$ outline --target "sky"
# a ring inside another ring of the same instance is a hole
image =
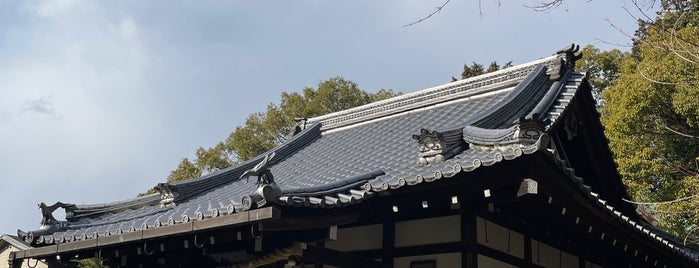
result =
[[[597,46],[602,49],[628,49],[610,44],[629,44],[629,38],[611,26],[609,20],[618,28],[633,34],[636,22],[623,10],[624,1],[572,0],[552,11],[538,12],[524,6],[536,2],[452,0],[438,15],[409,27],[401,27],[428,15],[445,0],[259,1],[98,1],[82,0],[20,1],[0,0],[0,205],[0,233],[16,234],[18,228],[26,231],[38,229],[41,215],[37,207],[38,202],[86,204],[105,203],[131,198],[165,180],[183,157],[192,158],[197,147],[210,147],[222,140],[251,113],[263,111],[270,102],[279,102],[281,92],[299,91],[331,77],[340,76],[358,83],[360,88],[369,91],[388,89],[407,93],[449,82],[451,77],[460,75],[464,63],[512,62],[519,64],[545,57],[572,43]],[[60,219],[63,215],[60,209],[55,215]]]

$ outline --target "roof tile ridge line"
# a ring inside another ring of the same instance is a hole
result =
[[[167,195],[172,195],[174,202],[189,198],[197,195],[210,189],[218,187],[225,184],[240,180],[237,176],[229,179],[230,175],[241,175],[236,172],[242,172],[252,167],[268,154],[275,152],[275,157],[271,159],[269,166],[273,165],[288,157],[299,149],[311,143],[320,137],[320,123],[314,123],[296,135],[293,136],[283,143],[268,151],[249,160],[229,168],[199,178],[173,183],[162,183],[155,187],[162,189],[161,194],[161,201],[169,202]]]
[[[344,121],[339,123],[324,123],[322,131],[326,134],[373,122],[379,121],[396,116],[399,116],[413,112],[456,103],[467,102],[476,98],[500,94],[506,91],[510,91],[517,84],[515,80],[507,81],[489,85],[469,91],[458,92],[452,95],[448,96],[437,97],[431,101],[411,104],[406,105],[403,109],[380,111],[373,114],[362,117],[348,118]]]
[[[555,155],[551,155],[555,166],[559,167],[563,173],[567,174],[570,178],[569,182],[573,183],[573,188],[577,191],[582,191],[581,196],[587,200],[592,202],[592,207],[616,219],[621,220],[625,224],[633,226],[642,225],[641,227],[658,236],[662,236],[668,243],[673,243],[675,247],[687,249],[691,251],[689,247],[676,240],[677,237],[644,221],[639,221],[634,223],[630,220],[629,216],[618,210],[614,207],[605,203],[600,203],[602,200],[599,195],[592,191],[590,186],[584,183],[584,178],[575,176],[575,169],[569,166],[567,161],[558,159],[556,159]],[[645,237],[652,238],[648,233]],[[627,220],[623,218],[627,216]],[[670,234],[670,238],[666,236]],[[614,214],[619,212],[619,215]],[[670,247],[666,245],[665,248]]]
[[[561,96],[567,87],[569,83],[573,83],[575,88],[575,94],[570,98],[569,102],[559,116],[554,120],[550,123],[547,129],[552,129],[558,127],[563,121],[558,119],[563,118],[566,113],[570,110],[571,105],[578,96],[582,85],[587,81],[588,77],[586,72],[580,72],[573,70],[567,73],[566,80],[563,82],[559,91],[553,99],[551,105],[543,113],[548,113],[552,110],[554,105],[557,100],[561,99]],[[592,110],[594,110],[599,119],[599,113],[596,108]],[[575,82],[580,78],[581,82]],[[539,115],[543,116],[544,114]]]
[[[566,83],[562,85],[560,92],[554,99],[553,103],[560,98],[561,95],[569,83],[573,83],[576,90],[570,100],[568,105],[566,105],[560,116],[555,121],[551,122],[547,130],[558,128],[561,123],[562,125],[564,120],[557,120],[563,118],[565,114],[569,113],[571,105],[576,99],[582,97],[578,94],[586,94],[590,98],[595,99],[592,95],[592,87],[589,83],[588,77],[588,72],[581,72],[572,70],[566,80]],[[594,105],[596,104],[591,102],[589,109],[597,119],[592,121],[598,121],[601,116],[598,109]],[[609,146],[609,140],[605,138],[603,147],[609,155],[613,154]],[[626,198],[631,198],[624,184],[624,194]],[[581,90],[587,82],[589,90]],[[615,168],[615,173],[620,179],[621,176]],[[549,111],[546,111],[547,113],[554,108],[550,107]]]
[[[95,227],[96,228],[100,226],[105,226],[122,224],[132,222],[137,219],[143,218],[149,216],[156,215],[159,213],[172,209],[172,207],[165,207],[164,209],[155,211],[149,213],[143,214],[133,215],[129,217],[110,222],[108,221],[92,223],[85,223],[71,224],[67,226],[65,230],[60,230],[52,233],[40,234],[43,235],[53,235],[59,232],[63,232],[65,233],[72,230],[76,231],[82,228],[91,228]],[[121,231],[128,232],[128,229]]]
[[[106,203],[81,204],[76,204],[69,208],[72,210],[85,210],[100,209],[104,209],[116,206],[120,206],[127,205],[133,203],[145,203],[152,199],[158,195],[157,193],[145,195],[127,199]]]
[[[335,193],[345,191],[355,187],[363,184],[369,180],[370,180],[386,174],[383,170],[375,170],[368,172],[364,173],[347,178],[343,181],[336,181],[341,183],[330,183],[302,189],[305,191],[294,191],[300,188],[282,190],[282,196],[292,196],[309,197],[313,197]]]
[[[552,84],[536,105],[524,118],[536,120],[542,118],[549,111],[563,91],[573,75],[573,71],[567,69],[564,74],[558,80],[553,82]],[[566,105],[566,111],[568,106]]]
[[[332,113],[307,119],[310,122],[323,122],[346,115],[369,110],[386,108],[387,105],[390,109],[399,109],[403,106],[402,102],[409,101],[413,99],[417,99],[422,96],[437,94],[441,92],[456,88],[469,86],[469,85],[488,82],[492,80],[502,79],[501,75],[514,74],[516,75],[506,80],[511,80],[519,77],[526,76],[526,74],[517,76],[516,73],[525,71],[532,68],[537,65],[543,63],[548,63],[560,58],[560,55],[554,55],[545,58],[493,72],[441,85],[388,99]],[[395,107],[390,107],[392,105],[399,105]]]
[[[503,145],[503,147],[511,148],[514,153],[517,149],[522,153],[512,158],[501,158],[501,160],[497,160],[494,162],[507,161],[511,161],[523,155],[530,155],[539,152],[546,154],[551,154],[547,150],[551,140],[550,136],[544,132],[543,134],[539,136],[535,142],[531,144],[522,144],[516,143]],[[459,161],[454,161],[452,165],[447,165],[442,168],[452,168],[448,172],[453,172],[451,175],[445,178],[450,178],[458,174],[463,173],[471,172],[481,167],[490,166],[481,163],[485,163],[482,158],[476,158],[474,159],[468,159],[468,161],[473,161],[473,167],[467,167],[460,164],[464,163]],[[371,183],[379,179],[377,177],[369,181],[360,189],[368,191],[378,192],[398,189],[402,187],[408,187],[425,182],[434,180],[427,179],[429,177],[424,175],[422,174],[416,174],[415,176],[419,178],[417,183],[411,184],[407,183],[395,188],[390,188],[374,187]],[[442,176],[447,173],[442,170],[436,169],[426,172],[434,176],[438,173]],[[501,152],[497,152],[497,150],[493,150],[495,154],[499,154],[502,156]]]
[[[539,64],[534,67],[516,87],[506,96],[496,104],[488,109],[474,116],[463,125],[471,125],[482,128],[494,128],[495,124],[512,123],[510,122],[503,122],[497,118],[503,118],[508,119],[521,112],[521,109],[517,110],[511,108],[518,105],[522,102],[527,103],[530,102],[526,100],[530,100],[535,97],[536,93],[541,90],[541,83],[546,81],[548,76],[547,72],[548,68],[543,64]]]
[[[75,219],[88,217],[89,218],[107,213],[131,209],[136,209],[152,205],[158,204],[160,200],[160,196],[157,192],[152,194],[136,198],[104,204],[82,205],[77,205],[74,207],[70,207],[66,208],[66,220],[70,222]],[[105,206],[98,207],[98,206],[103,205]]]

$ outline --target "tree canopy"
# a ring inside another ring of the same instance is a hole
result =
[[[501,69],[512,67],[512,61],[509,61],[501,67],[496,61],[492,61],[486,70],[483,65],[479,63],[474,62],[470,65],[466,64],[463,65],[463,69],[461,75],[461,79],[464,79],[496,71]],[[457,81],[457,79],[452,76],[451,81]]]
[[[650,209],[662,225],[676,234],[688,237],[697,230],[699,221],[699,168],[697,164],[699,155],[699,69],[697,65],[699,59],[699,32],[698,1],[663,1],[663,7],[655,21],[641,23],[632,55],[623,59],[617,82],[611,81],[608,88],[601,93],[604,104],[601,108],[602,119],[610,147],[614,153],[618,168],[630,193],[639,205]],[[602,80],[615,77],[605,74]]]
[[[615,83],[619,76],[622,63],[625,58],[629,56],[629,52],[623,52],[618,49],[614,49],[606,51],[602,51],[592,45],[587,45],[581,50],[583,58],[576,62],[576,69],[587,72],[588,80],[592,87],[595,98],[599,100],[601,92]]]
[[[167,181],[171,182],[194,178],[232,166],[242,161],[248,160],[269,150],[285,141],[295,125],[294,118],[308,118],[343,110],[399,95],[391,90],[382,89],[372,93],[360,89],[356,83],[340,77],[335,77],[318,83],[317,88],[309,87],[305,88],[298,92],[282,92],[280,104],[271,103],[267,105],[266,111],[254,113],[248,116],[244,125],[236,127],[225,140],[212,147],[206,148],[201,147],[196,150],[196,159],[183,158],[177,168],[171,171]]]

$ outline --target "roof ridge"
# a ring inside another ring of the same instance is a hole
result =
[[[274,164],[283,160],[293,154],[297,151],[320,137],[320,124],[310,124],[301,132],[291,137],[285,142],[262,154],[247,161],[212,174],[189,180],[170,183],[161,183],[156,186],[156,190],[160,191],[162,204],[167,204],[184,200],[213,188],[235,181],[239,180],[244,171],[253,167],[265,156],[273,152],[276,153],[276,157],[270,161],[270,165]]]
[[[320,122],[323,130],[333,129],[350,125],[380,117],[412,110],[426,106],[462,98],[489,93],[517,83],[526,76],[539,64],[544,64],[548,67],[560,64],[564,56],[558,54],[548,57],[481,75],[422,90],[388,99],[308,119],[308,122]],[[548,68],[553,71],[558,68]]]
[[[117,212],[122,210],[142,208],[142,207],[159,203],[160,199],[160,195],[156,193],[146,195],[133,198],[107,203],[73,205],[66,208],[66,220],[71,221],[75,220],[79,218],[102,214],[110,212]]]

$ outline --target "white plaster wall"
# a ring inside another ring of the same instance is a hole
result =
[[[376,224],[374,225],[370,225],[347,228],[342,228],[338,229],[337,240],[335,241],[328,241],[325,243],[325,247],[331,249],[341,251],[367,250],[374,249],[378,249],[382,248],[382,224]]]
[[[517,268],[517,267],[488,257],[483,255],[479,255],[477,256],[478,266],[480,268]]]
[[[421,245],[460,241],[461,237],[460,219],[460,215],[452,215],[454,216],[449,216],[398,222],[397,221],[395,228],[395,246],[400,247]]]
[[[478,216],[476,221],[477,227],[477,241],[478,243],[508,254],[512,255],[521,259],[524,259],[524,236],[519,233],[479,217]]]
[[[461,253],[448,253],[446,254],[439,254],[429,255],[415,256],[395,258],[394,261],[394,268],[410,268],[410,262],[415,261],[436,260],[436,267],[440,268],[461,267]]]
[[[14,246],[7,246],[3,248],[0,248],[0,267],[8,267],[9,256],[10,252],[15,251],[19,250],[18,249],[13,247]],[[48,267],[46,263],[39,261],[36,266],[36,268],[44,268]],[[22,266],[22,267],[26,267],[28,261],[33,266],[36,260],[32,259],[28,259],[30,260],[25,260]]]
[[[579,261],[577,256],[568,253],[543,243],[539,242],[532,238],[532,262],[547,268],[575,268],[579,267]]]
[[[11,251],[11,247],[7,246],[6,247],[0,248],[0,267],[6,267],[8,263],[9,258],[9,254],[12,250]]]

